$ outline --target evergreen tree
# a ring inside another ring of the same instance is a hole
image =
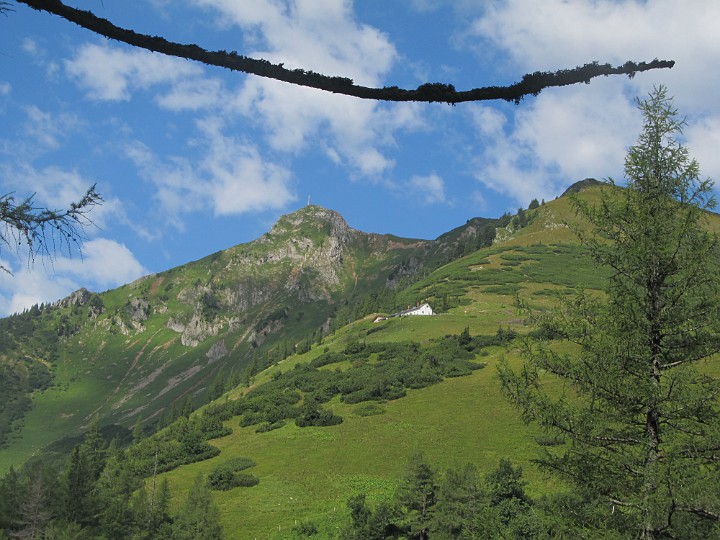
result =
[[[483,510],[487,505],[487,498],[479,486],[479,479],[476,467],[471,464],[461,468],[448,470],[438,486],[438,500],[432,511],[432,522],[430,532],[430,538],[468,538],[489,537],[488,517]]]
[[[409,471],[404,480],[399,487],[396,496],[398,502],[406,515],[406,523],[410,538],[416,538],[423,539],[428,538],[432,507],[436,504],[437,488],[436,472],[427,462],[421,453],[416,453],[411,457]]]
[[[99,517],[101,530],[106,538],[119,540],[130,537],[136,528],[135,516],[130,502],[133,494],[141,485],[141,481],[133,471],[132,466],[122,451],[118,451],[109,458],[98,483],[98,496],[101,512]]]
[[[163,478],[156,490],[150,494],[149,538],[163,537],[162,532],[168,530],[172,522],[169,511],[170,507],[170,492],[167,478]]]
[[[523,411],[525,418],[569,439],[569,445],[544,454],[540,463],[577,487],[579,492],[606,500],[606,513],[622,512],[633,526],[630,534],[642,537],[720,537],[720,483],[718,473],[720,433],[719,381],[697,369],[699,362],[720,350],[717,242],[706,230],[706,211],[714,206],[710,181],[699,179],[699,166],[676,139],[684,127],[664,87],[656,88],[640,105],[645,125],[636,145],[630,148],[625,162],[627,188],[605,187],[600,203],[594,206],[574,198],[576,210],[594,227],[591,232],[578,233],[597,261],[612,270],[606,297],[599,299],[581,295],[548,321],[557,333],[578,345],[575,353],[562,353],[543,343],[528,345],[527,361],[521,373],[514,373],[505,363],[500,370],[504,390]],[[562,380],[570,391],[560,396],[542,391],[546,372]]]
[[[182,512],[175,522],[173,528],[173,538],[177,540],[219,540],[223,538],[222,528],[219,522],[219,513],[213,501],[208,485],[203,476],[199,474],[196,478],[193,486],[189,492]]]
[[[95,480],[92,476],[88,465],[87,457],[79,444],[73,450],[65,476],[64,489],[65,494],[64,517],[71,521],[79,523],[87,523],[93,516],[93,501],[91,497],[95,484]]]
[[[29,482],[23,497],[19,502],[18,517],[16,524],[16,530],[10,535],[14,538],[33,540],[43,538],[45,529],[52,516],[50,509],[48,482],[47,474],[42,464],[37,463],[29,475]]]
[[[24,494],[24,490],[19,473],[11,466],[10,470],[7,472],[0,483],[0,530],[4,529],[8,529],[17,522],[17,513],[20,501]]]

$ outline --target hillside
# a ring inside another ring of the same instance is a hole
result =
[[[503,457],[522,467],[533,497],[563,488],[537,471],[532,461],[541,447],[563,444],[524,424],[500,393],[495,366],[502,358],[517,366],[521,358],[515,336],[535,332],[517,302],[542,310],[557,305],[558,299],[582,289],[604,290],[608,276],[591,261],[570,228],[580,224],[567,196],[494,222],[477,218],[433,241],[371,235],[351,229],[336,213],[313,206],[281,218],[269,233],[259,239],[104,294],[80,293],[52,307],[39,309],[31,316],[72,329],[58,338],[57,356],[47,363],[54,379],[35,377],[47,388],[35,391],[34,404],[10,446],[0,453],[6,467],[27,457],[30,448],[80,431],[95,414],[106,427],[125,434],[141,419],[145,425],[181,406],[185,396],[197,400],[171,415],[180,421],[129,448],[128,459],[147,479],[147,487],[167,479],[175,512],[180,510],[198,475],[215,476],[237,462],[253,464],[248,470],[256,485],[213,491],[227,538],[298,538],[298,524],[311,524],[318,538],[331,538],[349,521],[348,498],[365,493],[371,505],[392,495],[412,455],[420,450],[439,471],[473,462],[483,474],[493,470]],[[374,315],[427,300],[439,313],[432,317],[392,318],[376,323]],[[18,350],[42,349],[42,325],[36,325],[32,339],[17,343]],[[597,200],[599,190],[591,181],[573,190],[586,201]],[[191,437],[194,455],[176,457],[194,428],[205,443]],[[477,250],[487,226],[493,227],[495,242]],[[209,394],[217,398],[192,415],[189,410],[206,401]],[[54,446],[67,452],[78,438]],[[709,227],[718,230],[720,219],[712,215]]]
[[[167,271],[145,277],[117,289],[98,294],[82,289],[53,305],[35,306],[25,313],[0,320],[0,370],[3,374],[4,396],[0,403],[0,471],[21,463],[38,449],[81,433],[96,418],[108,435],[126,439],[137,424],[149,432],[179,416],[181,410],[193,409],[265,367],[320,338],[334,327],[383,304],[393,308],[395,290],[422,273],[426,273],[468,249],[468,238],[477,238],[475,223],[469,223],[434,241],[399,238],[391,235],[368,234],[351,228],[338,213],[315,206],[308,206],[281,218],[263,237]],[[72,438],[57,448],[72,447]]]
[[[163,475],[180,501],[198,473],[207,475],[228,460],[242,456],[258,463],[252,472],[260,479],[258,486],[214,493],[226,529],[233,538],[294,538],[296,523],[311,522],[321,531],[320,537],[328,537],[349,519],[346,502],[354,494],[365,493],[375,502],[391,494],[405,472],[409,457],[420,450],[440,470],[472,461],[483,471],[491,471],[504,456],[523,467],[530,491],[537,495],[558,487],[537,471],[531,461],[543,439],[540,432],[521,423],[517,414],[501,396],[494,367],[500,357],[519,362],[519,353],[511,343],[493,343],[476,350],[474,359],[485,367],[460,376],[453,376],[423,388],[407,388],[404,397],[378,401],[378,407],[369,417],[363,403],[351,404],[341,395],[335,395],[323,406],[344,420],[337,426],[300,428],[291,422],[270,431],[259,430],[257,425],[245,425],[241,414],[225,422],[234,432],[211,443],[221,451],[216,458],[181,467]],[[501,332],[524,334],[532,330],[516,308],[516,294],[539,309],[554,304],[559,296],[583,288],[602,288],[605,281],[562,223],[573,220],[574,214],[565,197],[536,208],[523,229],[505,228],[506,240],[449,263],[400,292],[398,296],[406,304],[425,297],[437,304],[445,302],[446,311],[434,317],[394,318],[376,324],[370,316],[340,329],[304,354],[291,356],[253,378],[251,389],[292,374],[302,366],[311,366],[328,353],[339,353],[360,342],[369,348],[374,344],[414,343],[422,350],[434,347],[444,336],[461,334],[465,330],[489,343]],[[362,365],[348,362],[316,368],[347,371]],[[223,399],[240,399],[249,389],[239,388]],[[377,357],[370,353],[365,362],[378,363]],[[595,197],[592,188],[582,196]]]

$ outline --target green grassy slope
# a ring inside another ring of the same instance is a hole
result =
[[[407,396],[380,405],[383,415],[359,416],[359,405],[348,405],[335,398],[328,406],[345,420],[338,426],[298,428],[290,421],[282,428],[266,433],[256,433],[255,427],[239,428],[239,416],[225,423],[234,430],[232,434],[212,443],[222,451],[218,457],[166,473],[178,503],[198,473],[209,474],[218,464],[235,456],[251,457],[258,465],[252,471],[261,481],[258,486],[215,493],[228,538],[292,538],[294,524],[310,520],[319,527],[322,537],[330,537],[347,519],[346,500],[355,493],[367,492],[373,501],[391,494],[413,452],[420,450],[440,469],[473,461],[483,473],[495,468],[503,456],[524,467],[530,493],[537,494],[560,488],[554,481],[543,476],[531,462],[538,448],[538,431],[521,423],[517,414],[501,396],[494,366],[502,356],[514,364],[520,361],[519,351],[512,347],[489,346],[478,358],[489,365],[467,376],[448,379],[430,387],[409,391]],[[305,355],[291,357],[258,376],[253,383],[259,385],[296,364],[310,361],[326,349],[339,351],[351,342],[397,342],[410,340],[425,344],[446,334],[458,334],[467,326],[473,335],[494,335],[501,326],[522,334],[531,330],[516,307],[516,295],[540,309],[557,302],[557,295],[581,288],[602,289],[606,274],[597,270],[562,222],[573,219],[573,211],[565,197],[538,208],[527,226],[514,232],[508,228],[506,241],[448,264],[408,288],[399,296],[409,303],[425,299],[448,305],[446,311],[433,317],[394,318],[375,324],[371,316],[341,329]],[[224,399],[236,399],[243,393],[239,388]]]
[[[156,424],[187,400],[197,407],[207,400],[207,390],[218,376],[238,378],[252,364],[264,366],[305,340],[311,340],[348,297],[365,295],[380,288],[410,260],[420,260],[428,249],[429,242],[362,233],[349,228],[338,214],[318,207],[307,207],[280,219],[270,232],[259,239],[101,294],[82,292],[64,302],[3,321],[0,349],[0,367],[11,366],[23,379],[16,383],[18,400],[34,388],[26,382],[28,367],[17,363],[25,357],[29,367],[46,365],[54,377],[49,388],[32,393],[32,407],[23,417],[3,423],[15,427],[9,437],[0,437],[0,472],[20,464],[38,450],[62,438],[79,434],[96,417],[102,425],[115,425],[126,431],[138,422],[148,425]],[[13,405],[12,415],[22,415],[22,407]]]
[[[342,266],[302,266],[313,246],[329,246],[327,230],[291,215],[261,241],[256,251],[246,244],[101,295],[106,312],[70,338],[63,338],[53,387],[40,393],[20,438],[0,453],[0,467],[26,457],[38,447],[84,425],[94,414],[129,427],[139,417],[147,418],[186,396],[199,398],[221,367],[241,366],[253,331],[260,351],[274,342],[299,342],[310,328],[320,326],[338,304],[374,291],[417,266],[424,255],[438,264],[469,245],[468,226],[448,233],[451,243],[431,245],[419,241],[372,235],[355,238]],[[176,510],[199,472],[207,475],[220,464],[237,457],[251,458],[257,465],[248,471],[260,479],[258,486],[214,493],[228,538],[292,538],[294,524],[311,520],[321,529],[321,537],[330,537],[347,518],[346,500],[354,493],[367,492],[373,501],[390,494],[400,478],[412,453],[420,449],[439,469],[473,461],[483,473],[495,468],[503,456],[524,467],[530,493],[538,494],[561,487],[539,473],[531,462],[538,447],[538,431],[522,424],[517,414],[501,396],[494,365],[503,357],[516,364],[521,361],[516,344],[488,346],[475,359],[487,363],[485,368],[426,387],[408,390],[405,397],[375,404],[382,414],[362,415],[363,404],[343,403],[337,396],[324,406],[344,418],[342,425],[298,428],[291,420],[278,429],[258,434],[257,426],[239,427],[239,415],[224,423],[234,432],[211,443],[221,451],[217,457],[162,473],[169,481]],[[603,290],[607,275],[592,263],[567,224],[578,225],[569,198],[561,197],[527,213],[528,221],[521,227],[502,227],[495,244],[448,263],[393,294],[401,306],[427,300],[441,313],[433,317],[392,318],[375,324],[371,315],[338,328],[304,354],[293,355],[252,376],[249,387],[241,384],[217,401],[242,399],[247,392],[329,352],[340,352],[353,343],[394,343],[412,341],[429,348],[441,337],[468,329],[473,336],[494,336],[499,328],[523,334],[531,330],[517,304],[517,298],[540,310],[555,305],[559,297],[583,288]],[[229,291],[257,283],[270,292],[273,282],[296,287],[293,304],[285,296],[269,294],[240,317],[238,334],[210,335],[193,348],[181,343],[181,333],[168,327],[171,316],[186,322],[196,313],[214,314],[230,329]],[[140,322],[142,330],[122,332],[133,324],[127,307],[134,297],[148,299],[153,314]],[[63,308],[69,323],[88,318],[87,307]],[[211,362],[206,354],[223,339],[229,355]],[[338,287],[337,297],[319,276],[333,271]],[[265,266],[247,264],[249,260],[272,262],[277,272],[264,273]],[[580,193],[586,200],[597,200],[599,190],[595,186]],[[351,370],[350,361],[319,368],[333,370]],[[710,228],[720,228],[718,216],[711,216]],[[279,257],[290,250],[300,258]]]
[[[434,241],[401,238],[391,235],[366,234],[349,227],[337,213],[315,206],[308,206],[282,217],[263,237],[101,294],[81,290],[55,305],[35,307],[26,313],[0,320],[0,472],[21,463],[48,444],[61,451],[72,446],[75,438],[95,419],[110,432],[125,437],[138,422],[150,430],[169,421],[187,401],[192,408],[204,403],[219,382],[237,381],[287,355],[299,346],[302,350],[331,326],[350,321],[381,304],[393,305],[395,291],[421,273],[425,273],[477,245],[480,227],[492,227],[493,220],[475,218]]]

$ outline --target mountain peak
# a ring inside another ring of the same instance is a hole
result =
[[[306,205],[293,213],[281,216],[267,235],[274,238],[290,236],[294,238],[303,237],[312,239],[321,236],[329,236],[337,238],[344,243],[358,231],[352,229],[338,212],[315,205]]]
[[[592,187],[603,185],[605,183],[592,178],[588,178],[576,182],[570,186],[562,193],[561,197],[565,196],[571,193],[579,193],[579,192]]]

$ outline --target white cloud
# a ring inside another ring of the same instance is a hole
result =
[[[53,264],[55,272],[71,276],[80,283],[89,283],[94,285],[98,290],[102,290],[128,283],[147,273],[147,271],[126,246],[116,241],[104,238],[97,238],[84,243],[82,253],[82,259],[63,257],[56,259]]]
[[[610,93],[604,87],[609,82],[600,80],[595,86],[567,89],[561,94],[545,93],[516,111],[512,119],[508,119],[495,110],[478,107],[474,114],[480,150],[475,177],[488,187],[511,196],[519,203],[525,205],[534,197],[552,198],[573,182],[589,177],[601,178],[621,176],[627,147],[634,143],[641,126],[639,112],[623,95]]]
[[[194,0],[194,4],[219,11],[222,25],[234,24],[242,28],[244,32],[256,32],[258,49],[249,55],[264,58],[271,61],[282,62],[289,68],[300,68],[330,75],[351,77],[359,84],[370,85],[378,84],[381,75],[387,72],[396,57],[396,51],[386,36],[378,30],[355,20],[351,2],[340,0],[293,0],[287,1],[261,0]]]
[[[160,96],[157,100],[159,105],[163,108],[174,111],[191,110],[197,110],[213,108],[224,102],[227,97],[226,91],[223,89],[221,81],[217,79],[208,79],[192,78],[194,79],[182,80],[173,85],[167,94]]]
[[[717,151],[720,149],[720,117],[716,116],[708,116],[702,120],[694,122],[684,131],[687,138],[687,145],[692,157],[699,161],[702,178],[711,177],[716,183],[720,183],[720,152]]]
[[[148,273],[127,247],[115,241],[103,238],[87,241],[83,248],[82,258],[78,257],[71,258],[62,256],[49,260],[39,260],[33,265],[28,265],[27,261],[16,260],[14,268],[8,260],[0,261],[5,266],[13,270],[13,276],[0,271],[0,314],[6,315],[24,310],[35,304],[53,302],[82,287],[98,292],[130,282]]]
[[[10,94],[12,89],[12,87],[10,83],[6,82],[0,82],[0,96],[6,96]]]
[[[394,145],[393,134],[399,130],[413,130],[423,127],[419,107],[407,104],[387,106],[373,102],[346,97],[257,77],[248,77],[233,100],[229,101],[229,108],[251,120],[266,136],[273,149],[296,154],[316,144],[336,163],[350,168],[356,176],[380,179],[394,167],[394,161],[386,155],[385,149]],[[277,1],[221,1],[195,0],[195,4],[219,11],[223,26],[235,25],[242,28],[244,37],[257,46],[248,55],[283,64],[289,68],[300,68],[330,75],[351,77],[357,84],[378,85],[397,59],[397,52],[387,36],[376,29],[356,21],[350,2],[335,0],[313,1],[307,0]]]
[[[99,100],[112,101],[129,101],[133,89],[147,89],[155,85],[177,82],[202,75],[202,68],[190,62],[138,49],[125,50],[107,45],[85,44],[78,51],[73,59],[65,62],[65,67],[68,74],[87,90],[89,97]]]
[[[238,90],[228,90],[220,79],[204,77],[202,68],[189,62],[137,50],[128,50],[107,45],[85,44],[65,65],[67,73],[94,99],[113,101],[129,101],[133,91],[154,88],[157,92],[155,99],[161,108],[174,111],[203,111],[210,115],[223,115],[229,122],[241,115],[243,124],[249,123],[261,132],[274,151],[296,154],[309,148],[319,149],[338,165],[350,168],[352,176],[383,180],[396,164],[386,151],[395,145],[393,134],[400,130],[416,130],[424,127],[419,106],[408,104],[383,105],[373,101],[355,99],[253,76],[239,78],[242,82]],[[258,50],[247,52],[251,56],[332,75],[347,76],[361,84],[378,85],[397,59],[395,48],[383,32],[356,21],[350,2],[338,0],[295,0],[287,1],[255,0],[210,2],[203,0],[195,0],[195,4],[209,8],[219,15],[218,24],[224,27],[238,26],[242,29],[245,43],[255,44]],[[175,170],[171,184],[182,183],[175,165],[163,171]],[[169,202],[175,194],[167,190],[159,195]]]
[[[137,143],[126,147],[126,155],[138,167],[141,176],[155,185],[157,190],[156,195],[166,222],[180,229],[184,227],[182,215],[210,208],[216,215],[238,214],[248,212],[280,209],[295,199],[291,186],[291,174],[285,167],[267,160],[262,156],[256,145],[246,139],[223,134],[221,121],[213,119],[197,122],[202,138],[194,142],[200,156],[195,162],[185,157],[175,156],[163,159],[155,155],[147,146]]]
[[[675,68],[638,74],[634,79],[615,77],[594,80],[587,86],[545,90],[539,97],[526,99],[511,119],[499,119],[496,112],[481,108],[474,113],[483,158],[479,160],[477,177],[487,186],[512,196],[525,205],[531,197],[556,195],[570,183],[588,176],[602,177],[622,175],[622,165],[627,147],[635,142],[641,127],[634,100],[636,95],[644,99],[654,84],[666,84],[681,114],[689,114],[691,125],[687,135],[704,171],[711,176],[720,173],[720,163],[712,149],[720,125],[714,97],[720,76],[715,68],[720,62],[720,35],[713,29],[720,16],[720,4],[708,2],[689,3],[679,10],[675,2],[660,0],[654,2],[581,0],[576,2],[557,0],[530,3],[520,0],[509,0],[501,3],[488,3],[483,15],[472,22],[472,31],[481,44],[499,47],[510,61],[506,63],[507,74],[574,67],[594,60],[619,64],[627,60],[648,61],[656,58],[676,60]],[[691,127],[694,115],[706,116],[698,126]]]
[[[286,168],[263,159],[257,147],[247,141],[224,135],[221,131],[221,125],[217,122],[208,121],[203,123],[201,127],[208,139],[209,151],[201,164],[201,174],[205,175],[214,210],[217,215],[237,214],[252,211],[275,209],[281,209],[295,198],[290,189],[290,173]]]
[[[428,205],[445,202],[446,198],[445,191],[445,184],[443,179],[438,175],[434,173],[429,175],[423,176],[418,175],[411,177],[408,183],[409,194],[418,199],[424,204]]]
[[[34,105],[25,108],[27,119],[24,129],[25,134],[29,140],[31,140],[34,148],[43,150],[59,148],[61,139],[78,126],[79,120],[73,115],[61,113],[55,114],[42,110]]]

